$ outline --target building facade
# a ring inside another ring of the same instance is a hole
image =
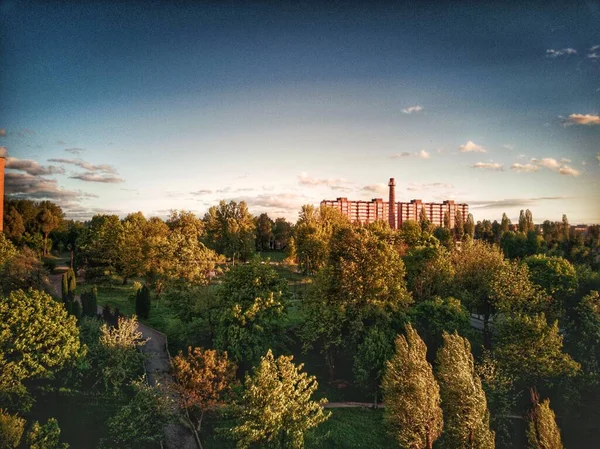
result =
[[[447,210],[450,218],[450,226],[454,227],[456,214],[460,211],[464,221],[468,214],[468,205],[463,203],[457,203],[452,200],[447,200],[440,203],[425,203],[419,199],[415,199],[408,202],[395,202],[395,179],[391,178],[389,184],[389,198],[387,202],[380,198],[376,198],[369,201],[350,201],[344,197],[333,200],[322,200],[321,205],[337,209],[353,222],[365,224],[380,220],[386,220],[394,230],[401,227],[404,222],[411,220],[418,221],[423,208],[429,221],[436,226],[443,226],[445,214]]]

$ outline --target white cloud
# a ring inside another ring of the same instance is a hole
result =
[[[434,189],[452,189],[455,187],[451,184],[445,183],[437,183],[417,184],[413,183],[409,183],[407,187],[408,192],[409,191],[416,191]]]
[[[561,167],[558,171],[561,175],[573,176],[575,177],[579,176],[580,172],[577,170],[573,168],[566,165]]]
[[[402,109],[402,112],[406,114],[418,113],[422,111],[423,109],[423,107],[419,105],[415,105],[404,109]]]
[[[310,176],[307,173],[303,172],[298,176],[300,185],[308,186],[313,187],[318,186],[337,187],[341,185],[348,184],[348,181],[342,178],[336,179],[321,179]]]
[[[540,160],[532,157],[531,161],[532,163],[545,168],[552,170],[556,170],[560,169],[561,165],[556,159],[552,158],[543,158]]]
[[[566,48],[558,50],[552,49],[547,49],[546,52],[546,57],[553,58],[555,58],[561,56],[568,55],[566,56],[577,54],[576,50],[572,48]]]
[[[81,174],[76,174],[69,177],[72,179],[76,179],[87,182],[110,183],[120,183],[125,181],[117,176],[109,175],[108,176],[94,173],[83,173]]]
[[[461,152],[480,152],[484,153],[488,151],[482,146],[477,144],[469,140],[466,144],[462,145],[459,146],[460,153]]]
[[[515,146],[514,145],[504,144],[503,147],[510,150],[514,150],[515,148]]]
[[[510,169],[519,172],[535,172],[539,171],[540,167],[538,165],[530,164],[525,164],[515,163],[510,166]]]
[[[211,190],[205,189],[201,189],[201,190],[190,192],[190,195],[195,196],[200,196],[212,194],[214,192]]]
[[[420,158],[425,159],[429,159],[430,157],[430,153],[423,149],[422,150],[415,154]]]
[[[386,184],[382,183],[378,183],[378,184],[367,185],[361,188],[362,191],[376,193],[383,193],[381,194],[388,192],[388,187]]]
[[[587,125],[591,126],[596,125],[600,125],[600,116],[596,114],[570,114],[564,122],[565,126],[574,125]]]
[[[483,169],[492,170],[503,171],[503,165],[499,163],[489,162],[477,162],[471,166],[472,168]]]
[[[116,170],[113,166],[104,164],[97,165],[78,159],[75,160],[73,159],[55,158],[53,159],[48,159],[49,162],[54,162],[73,165],[78,166],[82,168],[91,172],[101,172],[113,174],[117,174]],[[77,150],[82,151],[81,148]]]
[[[411,156],[411,153],[407,152],[404,152],[400,153],[396,153],[388,157],[391,159],[395,159],[407,157]]]
[[[561,161],[559,162],[564,164],[572,162],[571,160],[572,159],[562,158],[559,160]]]

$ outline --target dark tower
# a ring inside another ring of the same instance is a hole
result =
[[[388,206],[389,212],[389,224],[392,229],[396,229],[396,212],[395,189],[395,182],[394,178],[390,178],[389,185],[388,183],[389,189],[389,202]]]

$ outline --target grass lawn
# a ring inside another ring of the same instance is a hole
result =
[[[332,415],[327,421],[305,435],[305,449],[329,449],[333,448],[344,449],[377,449],[398,448],[397,443],[387,433],[383,424],[383,410],[356,408],[348,408],[344,409],[331,409]],[[228,429],[235,425],[234,421],[230,419],[217,420],[213,418],[206,421],[201,437],[205,449],[221,449],[235,448],[235,443],[228,438]]]

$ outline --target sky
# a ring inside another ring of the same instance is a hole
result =
[[[49,199],[61,205],[68,218],[85,220],[98,213],[125,214],[140,210],[147,216],[166,216],[172,209],[189,210],[201,216],[220,200],[246,201],[252,213],[296,220],[301,206],[339,197],[361,200],[387,196],[387,180],[396,178],[396,201],[439,202],[448,199],[468,203],[475,220],[500,219],[504,211],[515,221],[521,209],[531,209],[535,221],[560,220],[565,213],[571,223],[600,223],[600,2],[412,2],[368,4],[309,2],[36,2],[0,1],[0,152],[7,156],[5,189],[10,198]]]

